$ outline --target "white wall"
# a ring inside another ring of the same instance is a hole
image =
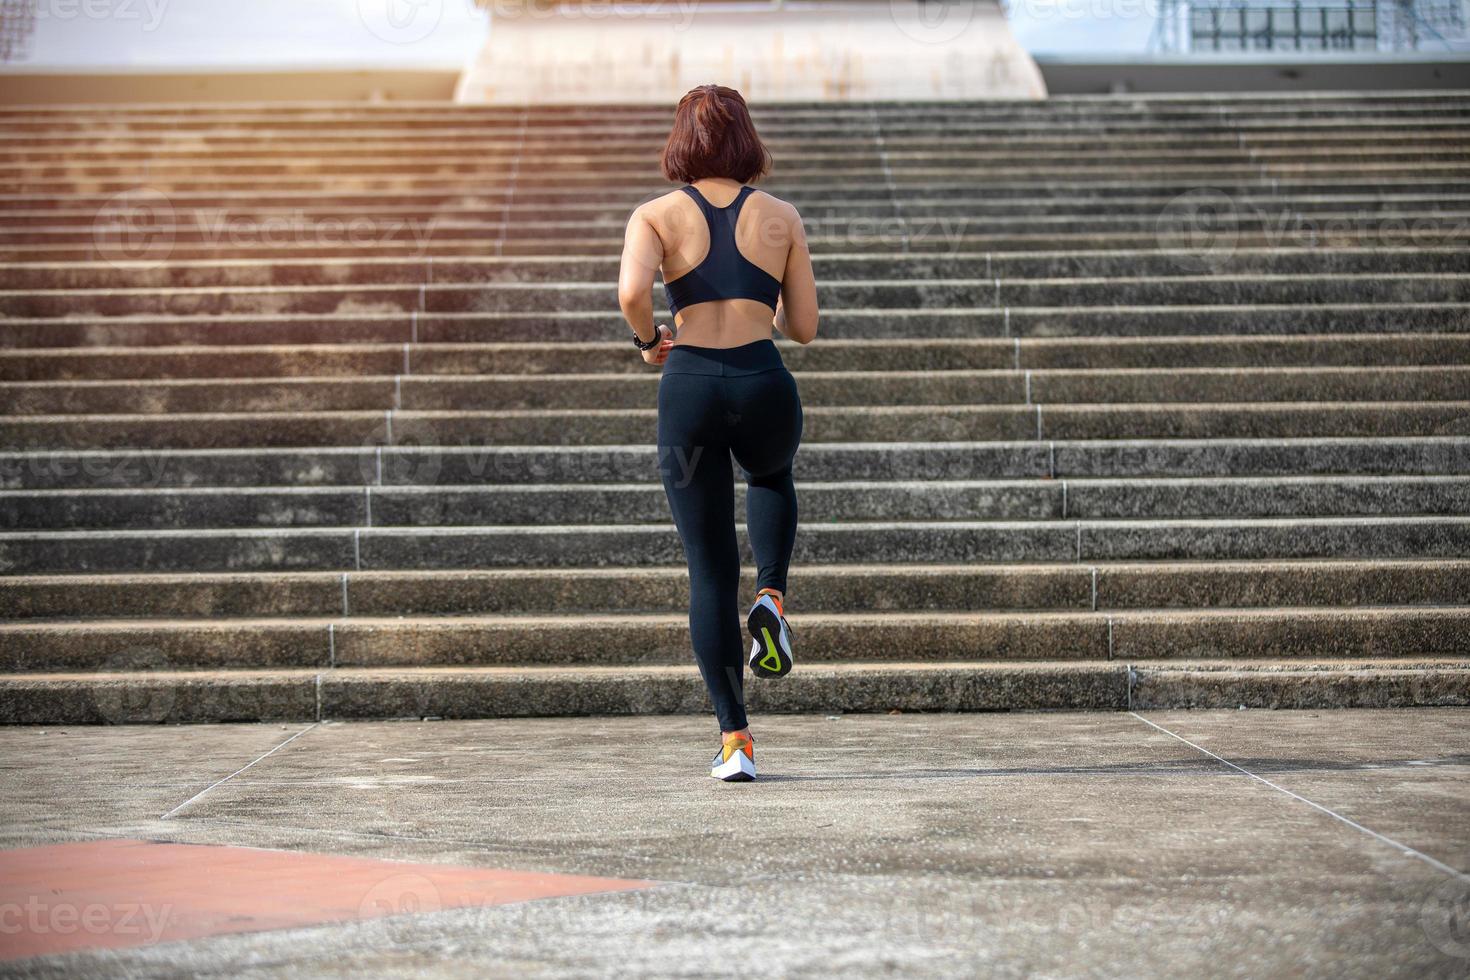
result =
[[[13,67],[101,68],[288,67],[361,65],[459,68],[483,46],[489,19],[468,0],[37,0],[37,22],[28,57]]]

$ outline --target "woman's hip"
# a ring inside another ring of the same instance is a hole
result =
[[[726,378],[748,377],[778,370],[785,370],[785,366],[779,350],[773,340],[769,338],[734,347],[718,348],[676,343],[671,349],[663,367],[663,375],[697,375]]]

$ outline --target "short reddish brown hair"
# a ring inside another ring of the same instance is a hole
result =
[[[662,172],[669,180],[687,183],[706,177],[723,177],[749,183],[765,175],[772,165],[771,156],[757,134],[745,101],[738,91],[722,85],[708,84],[691,89],[678,103],[674,123],[661,157]]]

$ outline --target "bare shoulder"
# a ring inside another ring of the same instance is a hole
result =
[[[756,188],[753,197],[762,207],[766,211],[771,215],[784,217],[794,222],[799,221],[800,217],[798,212],[794,205],[784,199],[775,196],[766,191]]]
[[[780,228],[782,234],[794,240],[802,235],[802,219],[796,207],[789,202],[761,190],[757,190],[751,197],[751,202],[756,205],[762,225],[767,228]]]
[[[637,206],[632,212],[629,220],[630,224],[640,221],[645,222],[661,234],[669,227],[669,218],[680,206],[680,200],[688,201],[687,196],[675,190],[650,199]]]
[[[635,208],[633,214],[649,218],[655,218],[666,213],[672,208],[676,206],[683,200],[688,200],[687,196],[677,190],[673,190],[646,201]]]

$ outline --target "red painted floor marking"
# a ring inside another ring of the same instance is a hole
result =
[[[0,851],[0,960],[100,948],[123,948],[211,936],[380,918],[385,916],[652,887],[652,881],[405,862],[227,846],[178,844],[130,840],[102,840]]]

